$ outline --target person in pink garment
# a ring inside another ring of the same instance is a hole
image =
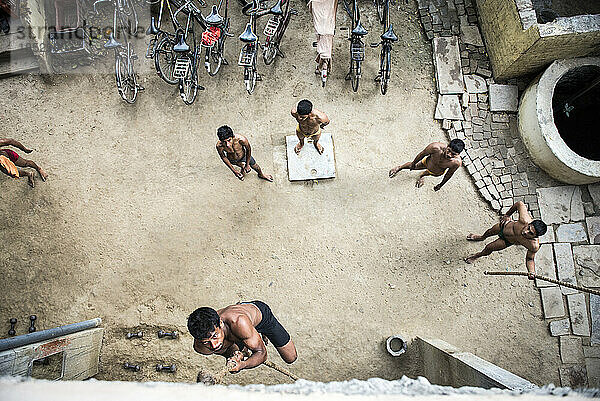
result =
[[[309,9],[313,18],[313,24],[315,29],[317,42],[316,41],[317,53],[316,62],[317,64],[315,72],[318,76],[323,73],[328,74],[331,68],[332,53],[333,45],[333,40],[335,32],[336,15],[338,0],[310,0],[308,4]]]

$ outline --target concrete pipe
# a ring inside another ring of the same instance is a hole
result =
[[[405,340],[401,336],[397,335],[394,335],[387,338],[386,343],[386,348],[388,352],[391,356],[397,357],[406,352],[407,348],[407,344]]]
[[[600,115],[600,57],[559,60],[553,62],[527,89],[522,96],[518,114],[519,131],[534,163],[547,172],[551,177],[566,183],[579,185],[592,183],[600,181],[600,143],[598,139],[598,119]]]

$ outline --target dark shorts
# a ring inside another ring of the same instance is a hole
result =
[[[244,155],[243,157],[236,161],[237,160],[231,160],[230,158],[230,162],[233,164],[241,163],[245,163],[246,161],[246,156]],[[256,162],[252,155],[250,159],[250,166],[252,166],[256,164]]]
[[[290,335],[276,318],[268,305],[261,301],[256,300],[249,302],[241,302],[244,303],[249,303],[253,304],[261,311],[262,319],[260,323],[255,327],[258,332],[265,335],[275,347],[281,347],[287,344],[290,340]]]
[[[4,153],[9,159],[11,161],[14,163],[19,159],[19,155],[15,152],[9,149],[0,149],[0,152]]]

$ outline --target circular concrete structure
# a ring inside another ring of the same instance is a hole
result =
[[[600,74],[600,57],[561,60],[554,61],[528,88],[522,96],[518,117],[520,135],[534,162],[551,176],[560,181],[571,184],[586,184],[600,181],[600,162],[597,129],[587,128],[598,125],[596,121],[600,122],[600,84],[584,92]],[[574,108],[567,114],[564,110],[565,101]]]

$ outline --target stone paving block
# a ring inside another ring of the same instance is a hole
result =
[[[550,278],[556,279],[556,272],[553,252],[551,244],[541,244],[539,249],[535,256],[536,272],[539,275]],[[536,279],[535,283],[538,288],[545,287],[554,287],[557,285],[546,281]]]
[[[585,358],[600,358],[600,346],[583,346],[583,353]]]
[[[556,231],[557,242],[561,242],[578,243],[583,242],[587,242],[588,237],[583,223],[579,222],[577,223],[560,224]]]
[[[488,89],[487,90],[487,85],[483,77],[476,75],[473,74],[469,75],[464,75],[464,83],[469,94],[486,93]]]
[[[600,244],[600,216],[594,216],[586,218],[586,223],[588,232],[588,236],[590,244]]]
[[[554,229],[552,225],[548,225],[548,227],[547,231],[544,235],[539,237],[539,242],[540,244],[557,242],[556,241],[554,231]]]
[[[581,338],[568,337],[562,336],[559,341],[560,347],[560,355],[562,363],[569,364],[575,364],[584,362],[584,358],[582,345]]]
[[[439,37],[433,39],[433,52],[436,80],[438,88],[438,92],[443,95],[452,94],[462,94],[463,90],[463,75],[461,70],[460,55],[457,36],[450,37]]]
[[[570,332],[570,321],[567,317],[566,319],[562,319],[553,321],[549,323],[549,329],[552,336],[559,336],[568,335]]]
[[[555,286],[556,287],[548,287],[540,289],[543,308],[544,312],[544,316],[546,319],[556,317],[562,317],[565,315],[565,311],[562,293],[561,293],[559,288]]]
[[[596,209],[596,210],[600,211],[600,183],[595,183],[597,184],[592,184],[588,185],[588,190],[591,196]]]
[[[464,119],[458,96],[459,95],[444,95],[440,94],[438,97],[438,101],[436,106],[434,118],[437,119],[462,120]]]
[[[575,270],[571,245],[567,243],[555,243],[553,245],[556,264],[558,280],[570,283],[574,285],[578,285],[575,274]],[[577,293],[577,290],[567,287],[561,286],[561,292],[565,295],[573,294]]]
[[[484,46],[482,38],[479,29],[477,25],[470,25],[467,20],[467,16],[460,18],[460,27],[461,39],[463,43],[478,46]]]
[[[565,223],[571,221],[579,221],[583,220],[585,216],[581,199],[581,193],[579,187],[573,186],[560,186],[562,187],[540,188],[537,189],[537,195],[543,221],[547,224],[560,223]]]
[[[561,366],[559,369],[560,383],[562,387],[568,387],[573,389],[578,388],[588,388],[588,383],[586,367],[583,363],[579,365],[565,366]]]
[[[590,306],[591,326],[591,332],[590,343],[593,345],[600,345],[600,296],[594,294],[590,294],[589,299]],[[598,349],[600,352],[600,347]]]
[[[585,358],[585,363],[587,372],[588,384],[589,388],[600,388],[600,358]]]
[[[583,336],[590,336],[590,330],[586,303],[584,294],[578,293],[579,294],[567,295],[567,301],[572,331],[574,335]]]
[[[492,120],[493,122],[502,123],[509,123],[509,118],[507,114],[501,113],[492,113]]]
[[[516,112],[518,109],[518,87],[515,85],[507,85],[493,84],[489,86],[489,95],[490,111],[501,111]]]
[[[593,288],[600,288],[600,245],[581,245],[577,246],[573,246],[573,250],[576,273],[580,285]]]

